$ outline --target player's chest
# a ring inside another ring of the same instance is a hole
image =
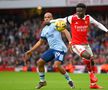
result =
[[[59,32],[54,30],[54,29],[49,28],[47,31],[45,36],[48,38],[54,38],[58,36],[59,36]]]
[[[72,22],[72,28],[73,26],[75,30],[79,32],[87,32],[89,28],[89,22],[86,20],[76,20]]]
[[[77,19],[78,20],[73,20],[72,23],[73,25],[80,26],[88,26],[89,24],[89,20]]]

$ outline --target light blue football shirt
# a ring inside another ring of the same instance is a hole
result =
[[[67,52],[67,48],[63,40],[62,39],[61,32],[57,31],[55,28],[55,24],[53,23],[49,24],[51,25],[46,25],[42,30],[41,34],[41,38],[45,38],[48,42],[50,49],[52,49],[62,51]]]

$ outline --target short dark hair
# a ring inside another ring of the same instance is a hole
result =
[[[82,8],[86,9],[88,7],[83,3],[78,3],[76,6],[76,8]]]

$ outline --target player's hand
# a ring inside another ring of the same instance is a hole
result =
[[[72,47],[72,43],[70,41],[68,47],[68,48],[71,53],[73,53]]]
[[[32,51],[28,50],[30,51],[28,51],[25,53],[25,57],[26,61],[28,59],[32,56]]]

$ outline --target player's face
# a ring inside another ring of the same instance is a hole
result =
[[[76,14],[77,14],[79,18],[83,18],[85,14],[86,9],[78,7],[77,9],[76,7]]]
[[[51,22],[49,21],[53,19],[53,18],[51,13],[46,13],[44,16],[44,21],[47,22]]]

